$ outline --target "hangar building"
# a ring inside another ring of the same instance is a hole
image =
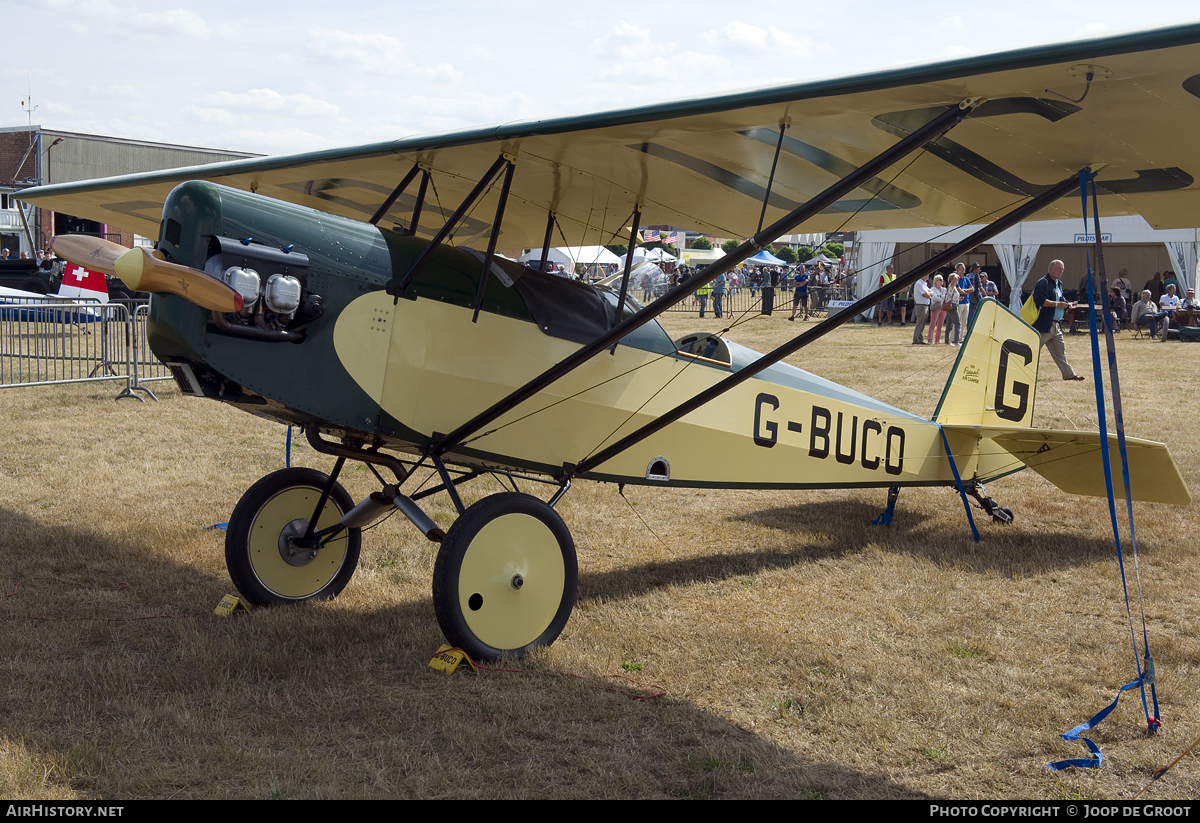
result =
[[[30,187],[219,162],[259,156],[251,153],[176,145],[47,129],[35,125],[0,128],[0,245],[8,248],[13,259],[25,251],[33,258],[35,249],[46,249],[51,236],[64,233],[84,233],[93,234],[131,248],[136,237],[118,228],[22,204],[17,199],[19,190]]]

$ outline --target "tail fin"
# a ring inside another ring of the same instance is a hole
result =
[[[987,299],[981,302],[960,349],[957,360],[934,414],[934,421],[946,425],[1031,427],[1040,347],[1040,335],[1017,315],[995,300]]]
[[[1040,348],[1040,335],[1007,307],[991,299],[983,300],[971,325],[933,417],[943,427],[961,475],[987,481],[1029,467],[1067,493],[1106,497],[1100,433],[1031,428]],[[1133,499],[1188,505],[1191,496],[1167,448],[1159,443],[1127,437],[1131,487]],[[1115,494],[1124,496],[1115,434],[1108,435],[1114,470]]]
[[[73,263],[69,263],[65,267],[63,277],[58,292],[58,297],[71,298],[92,298],[104,303],[109,301],[107,281],[104,274],[86,269]]]

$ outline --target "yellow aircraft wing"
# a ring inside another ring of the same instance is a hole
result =
[[[163,198],[179,181],[204,179],[356,219],[367,220],[416,163],[433,173],[419,234],[431,235],[502,153],[516,159],[516,171],[503,222],[500,248],[541,246],[550,210],[558,217],[554,244],[606,244],[627,238],[630,214],[640,204],[643,224],[669,224],[734,238],[754,235],[778,145],[780,160],[770,188],[767,222],[776,220],[946,108],[968,99],[984,99],[973,115],[887,179],[877,177],[806,224],[806,230],[865,229],[977,223],[1087,165],[1100,170],[1101,214],[1140,213],[1156,228],[1200,225],[1200,158],[1194,139],[1200,132],[1200,23],[928,65],[577,117],[497,126],[336,150],[51,186],[21,192],[27,202],[158,238]],[[497,185],[456,233],[455,244],[470,245],[490,229]],[[417,197],[407,190],[384,217],[384,225],[409,223]],[[1077,216],[1078,202],[1067,198],[1044,210],[1041,220]]]

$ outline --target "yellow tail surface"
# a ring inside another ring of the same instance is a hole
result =
[[[966,337],[932,419],[942,425],[961,476],[986,481],[1029,467],[1067,493],[1106,497],[1100,433],[1032,428],[1032,420],[1040,347],[1040,334],[1004,306],[991,299],[982,302]],[[1132,499],[1186,505],[1191,501],[1189,492],[1165,444],[1126,437]],[[1111,433],[1109,441],[1114,489],[1118,498],[1125,495],[1116,435]]]

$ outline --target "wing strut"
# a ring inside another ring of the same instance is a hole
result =
[[[420,163],[415,163],[412,168],[405,176],[402,180],[388,196],[368,221],[371,225],[376,225],[379,221],[387,212],[415,177],[420,170]]]
[[[506,164],[511,164],[512,161],[507,154],[501,154],[422,252],[402,279],[389,281],[385,292],[398,298],[402,296],[412,300],[413,295],[404,295],[405,291],[415,276],[424,266],[432,255],[437,250]]]
[[[483,269],[477,289],[472,319],[473,323],[477,322],[490,272],[495,250],[515,168],[515,164],[510,161],[507,165],[497,206],[495,218],[491,229],[487,251],[483,263]]]
[[[785,134],[788,127],[788,122],[781,122],[779,135],[766,190],[763,197],[762,207],[758,224],[758,231],[762,231],[762,225],[764,221],[766,209],[769,202],[778,160]]]
[[[873,292],[832,317],[827,318],[808,330],[673,409],[660,415],[651,423],[631,433],[616,443],[575,465],[570,474],[577,475],[591,470],[708,402],[749,379],[846,322],[912,285],[919,279],[975,248],[997,234],[1024,220],[1078,187],[1079,175],[1075,173],[1029,201],[895,280],[885,288]]]
[[[422,178],[418,192],[408,232],[409,236],[415,236],[417,231],[422,210],[431,176],[431,172],[427,169],[423,169]]]
[[[897,161],[944,134],[966,117],[978,106],[979,100],[971,99],[951,107],[795,210],[760,232],[727,255],[667,292],[663,296],[545,371],[451,432],[433,441],[430,446],[431,454],[442,455],[459,445],[467,438],[630,333],[692,294],[699,287],[709,283],[760,251],[769,243],[792,230]],[[398,294],[411,278],[411,270],[397,289],[388,288],[388,294]]]
[[[624,269],[616,312],[613,322],[614,326],[620,323],[627,295],[629,277],[631,272],[634,252],[637,244],[637,238],[640,227],[640,204],[635,204],[632,220],[632,226],[629,245],[627,251]],[[615,354],[617,342],[613,342],[609,354]]]
[[[552,237],[553,229],[556,223],[556,214],[552,209],[547,212],[547,223],[538,271],[544,272],[548,257]]]

